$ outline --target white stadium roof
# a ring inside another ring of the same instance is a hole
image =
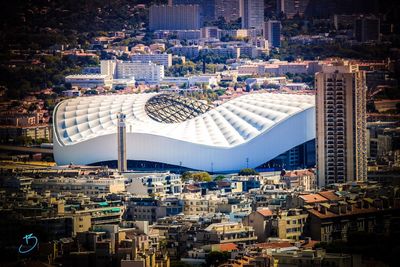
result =
[[[120,111],[126,115],[127,143],[127,155],[129,160],[144,160],[179,165],[190,168],[217,171],[237,170],[245,166],[255,167],[298,145],[315,138],[315,97],[308,95],[261,93],[248,94],[234,99],[214,108],[179,96],[154,93],[145,94],[115,95],[73,98],[62,102],[56,107],[54,114],[54,151],[56,161],[60,164],[67,164],[71,162],[78,164],[86,164],[117,159],[117,115]]]

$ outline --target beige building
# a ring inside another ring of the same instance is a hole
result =
[[[252,226],[246,226],[241,223],[231,222],[227,222],[225,223],[215,223],[211,224],[203,231],[198,232],[196,236],[197,240],[201,243],[208,244],[212,244],[235,243],[239,242],[249,244],[253,243],[258,239]]]
[[[72,225],[73,225],[72,232],[73,236],[77,236],[75,235],[79,232],[82,232],[89,231],[92,225],[91,222],[91,217],[93,217],[89,214],[83,214],[77,213],[79,214],[73,214],[72,217],[73,222]]]
[[[245,217],[243,221],[244,225],[252,226],[254,228],[258,243],[259,242],[265,242],[267,238],[268,238],[270,234],[269,232],[271,222],[274,216],[272,211],[270,209],[266,208],[261,208]]]
[[[216,196],[212,195],[201,196],[198,194],[188,194],[183,197],[184,203],[184,214],[187,215],[202,215],[210,213],[215,213],[217,208],[218,203],[221,203],[221,199]]]
[[[308,214],[304,212],[300,209],[292,209],[288,210],[284,210],[279,213],[277,219],[277,236],[281,239],[286,239],[299,240],[301,235],[303,234],[304,228]]]
[[[34,180],[32,184],[32,189],[39,192],[44,192],[48,190],[54,193],[61,193],[65,192],[79,194],[79,193],[84,194],[88,196],[93,196],[104,195],[112,193],[119,193],[125,191],[125,187],[124,178],[119,176],[109,176],[111,177],[99,178],[87,177],[79,178],[57,177],[53,177],[39,178]]]
[[[345,62],[337,62],[331,65],[327,65],[323,66],[322,71],[316,74],[317,102],[316,100],[317,118],[317,134],[316,138],[317,148],[317,166],[318,182],[319,186],[323,186],[333,183],[341,183],[349,181],[361,181],[367,179],[367,154],[366,131],[366,94],[365,73],[358,70],[358,65],[350,65]]]
[[[284,181],[290,189],[298,189],[302,191],[310,191],[315,189],[316,185],[316,179],[315,174],[313,171],[309,170],[297,170],[293,171],[290,171],[285,173],[282,177],[282,181]]]
[[[264,208],[256,211],[252,213],[245,217],[243,221],[244,225],[251,226],[254,230],[257,237],[257,242],[265,242],[268,237],[277,237],[281,239],[286,239],[299,240],[303,233],[306,221],[308,214],[300,209],[283,210],[277,213],[275,213],[268,209]]]

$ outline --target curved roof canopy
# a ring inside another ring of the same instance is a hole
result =
[[[200,156],[209,161],[206,166],[213,165],[216,170],[219,161],[224,162],[224,157],[243,157],[248,157],[255,153],[259,153],[257,161],[261,164],[265,162],[295,146],[315,138],[315,97],[310,95],[280,94],[263,92],[243,95],[215,107],[176,95],[154,93],[81,97],[66,100],[60,103],[54,110],[54,152],[57,163],[70,162],[85,164],[114,159],[116,152],[117,114],[121,112],[126,115],[127,147],[128,159],[155,161],[179,165],[184,153],[188,153],[188,157],[194,157],[192,166],[181,165],[197,169],[201,163]],[[73,157],[74,153],[81,155],[83,149],[94,150],[86,153],[88,158],[78,161]],[[98,147],[96,143],[103,144]],[[239,160],[245,162],[244,158]]]
[[[212,108],[212,107],[200,101],[185,97],[173,94],[160,94],[152,97],[147,101],[145,105],[145,109],[148,115],[154,120],[158,122],[165,123],[176,123],[185,121],[196,117],[204,113]]]

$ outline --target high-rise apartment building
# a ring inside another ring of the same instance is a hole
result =
[[[380,22],[379,18],[371,17],[360,17],[355,20],[354,27],[354,36],[356,40],[360,42],[375,41],[380,41]]]
[[[227,21],[233,21],[237,20],[240,16],[240,1],[242,0],[215,0],[215,19],[222,17]]]
[[[258,29],[262,29],[264,20],[264,0],[240,0],[242,1],[241,5],[242,27],[242,28],[247,29],[253,28]]]
[[[218,0],[170,0],[168,1],[169,5],[197,5],[199,6],[200,18],[200,26],[204,26],[204,23],[212,21],[216,19],[215,15],[216,9],[216,1]]]
[[[283,13],[285,14],[287,18],[293,18],[295,15],[304,16],[309,5],[310,0],[277,0],[277,11],[279,15],[279,13]]]
[[[268,20],[270,21],[264,22],[263,32],[265,40],[268,40],[270,46],[273,47],[280,47],[281,26],[281,25],[280,21],[272,20]]]
[[[317,122],[317,132],[316,136],[317,150],[317,164],[318,180],[319,186],[323,186],[334,183],[339,183],[353,181],[366,180],[367,176],[366,109],[366,92],[365,73],[358,70],[358,65],[350,65],[346,62],[338,62],[334,64],[323,66],[322,71],[316,74],[316,81],[317,94],[316,98]]]
[[[171,5],[173,6],[165,5],[154,5],[150,7],[149,20],[149,26],[150,30],[196,30],[200,28],[200,10],[199,5]]]

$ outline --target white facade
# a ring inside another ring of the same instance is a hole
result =
[[[75,86],[81,88],[87,88],[106,87],[111,87],[112,85],[112,78],[108,77],[107,75],[95,74],[89,74],[87,75],[79,74],[77,75],[69,75],[65,77],[65,81],[66,83],[70,83],[73,87]]]
[[[148,196],[148,194],[156,194],[160,196],[171,195],[179,195],[182,191],[182,182],[180,176],[176,174],[166,173],[162,173],[158,174],[153,174],[138,178],[134,178],[131,183],[127,187],[127,191],[135,195],[139,195]]]
[[[148,83],[159,83],[164,77],[164,66],[155,64],[150,62],[144,63],[137,61],[131,62],[125,61],[123,62],[118,62],[116,68],[116,72],[117,78],[122,79],[128,79],[134,77],[136,81],[144,81]]]
[[[108,60],[101,60],[101,75],[102,75],[116,79],[124,80],[143,81],[149,83],[159,83],[164,77],[164,66],[160,65],[150,62],[130,61]]]
[[[217,86],[219,81],[219,77],[216,75],[200,75],[196,76],[192,76],[188,77],[188,81],[190,86],[192,86],[198,84],[207,86],[208,88],[211,86]]]
[[[139,61],[143,63],[150,62],[162,65],[167,68],[172,66],[172,54],[162,53],[164,54],[136,54],[131,57],[132,61]]]
[[[249,94],[236,98],[193,118],[177,123],[161,123],[154,120],[146,113],[145,106],[147,100],[158,95],[157,93],[142,94],[99,96],[69,99],[57,105],[54,112],[54,156],[57,163],[63,165],[72,162],[76,164],[87,164],[117,159],[117,112],[126,113],[127,160],[141,160],[166,163],[190,168],[218,172],[237,170],[247,167],[256,167],[274,158],[289,149],[315,138],[315,96],[265,93]]]

